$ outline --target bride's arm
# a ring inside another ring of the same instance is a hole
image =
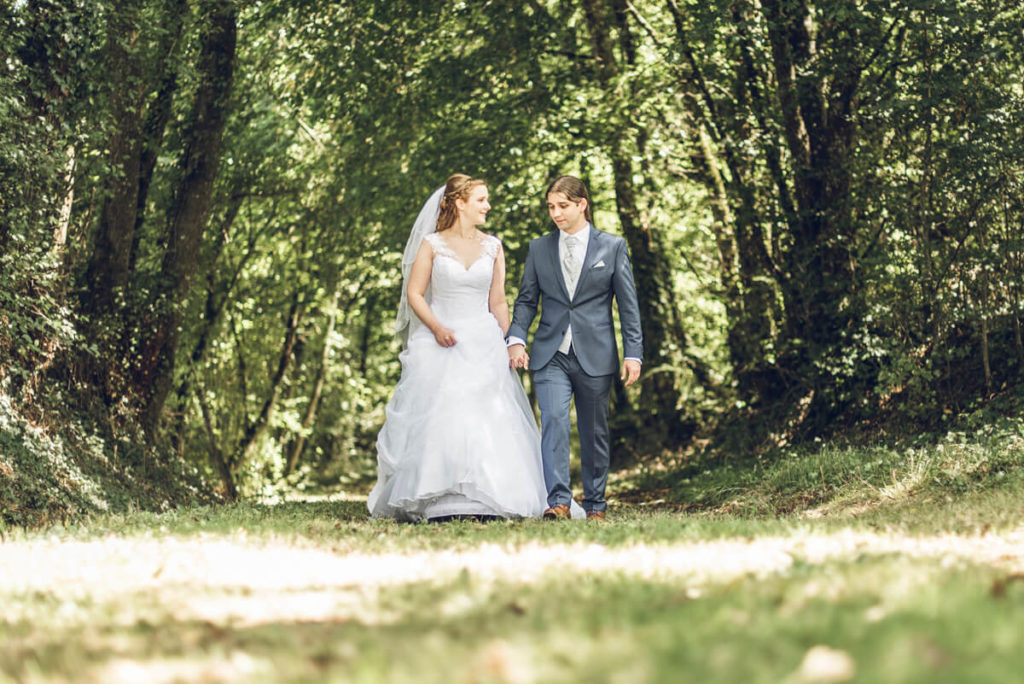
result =
[[[433,250],[428,242],[424,241],[418,251],[410,272],[407,290],[407,298],[410,307],[417,316],[433,333],[438,344],[445,347],[453,346],[456,342],[453,331],[446,328],[441,324],[433,313],[424,296],[431,277],[433,257]]]
[[[507,334],[510,324],[510,314],[505,292],[505,284],[506,268],[503,248],[499,245],[495,262],[489,296],[489,309],[498,322],[503,334]]]

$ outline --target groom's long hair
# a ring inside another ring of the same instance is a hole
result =
[[[585,217],[589,223],[593,224],[592,209],[592,203],[586,185],[579,179],[575,177],[566,175],[558,178],[550,185],[545,195],[545,200],[554,192],[558,192],[564,194],[570,201],[578,203],[581,199],[586,201],[586,205],[584,213]]]

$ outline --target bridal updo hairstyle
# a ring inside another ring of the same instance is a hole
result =
[[[578,178],[571,176],[561,176],[554,181],[549,187],[545,196],[545,201],[553,193],[562,193],[572,202],[577,203],[581,200],[586,200],[586,205],[584,213],[585,218],[589,223],[593,224],[592,212],[591,210],[592,204],[585,184]]]
[[[457,199],[468,200],[470,194],[475,187],[487,184],[484,180],[471,177],[465,174],[455,173],[448,178],[443,195],[440,202],[439,213],[436,228],[437,233],[451,228],[456,222],[458,217]]]

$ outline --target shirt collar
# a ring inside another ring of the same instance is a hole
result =
[[[578,244],[581,246],[586,247],[588,243],[591,229],[591,224],[588,222],[584,228],[574,235],[578,240]],[[565,231],[559,230],[559,245],[564,246],[566,238],[570,236]]]

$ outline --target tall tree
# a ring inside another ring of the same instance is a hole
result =
[[[107,142],[109,172],[106,177],[106,185],[92,250],[85,277],[87,286],[85,302],[86,310],[99,319],[121,311],[130,277],[130,266],[138,206],[139,175],[142,138],[142,117],[145,86],[142,78],[140,36],[140,16],[143,3],[139,0],[115,0],[108,21],[106,41],[107,63],[113,77],[108,82],[109,91],[110,133]],[[110,322],[99,325],[104,337],[109,338]]]
[[[629,114],[633,108],[631,87],[621,87],[630,78],[629,69],[636,64],[636,45],[626,17],[626,4],[616,0],[582,0],[582,6],[596,68],[597,79],[606,106],[596,118],[595,127],[601,133],[600,141],[611,161],[617,212],[621,228],[630,248],[638,294],[648,368],[662,371],[674,365],[678,358],[686,358],[688,339],[678,314],[671,276],[672,269],[660,234],[641,216],[634,180],[640,170],[635,167],[633,159],[644,152],[645,124]],[[677,405],[679,395],[673,372],[654,372],[647,375],[643,383],[645,412],[660,417],[648,425],[667,429],[676,440],[693,428],[677,420],[682,414]],[[710,385],[712,380],[698,361],[692,365],[702,384]]]
[[[237,11],[232,0],[211,0],[208,5],[204,38],[198,65],[199,85],[180,165],[182,176],[168,215],[167,246],[162,262],[160,288],[157,295],[157,314],[151,328],[143,327],[142,355],[135,371],[135,385],[149,389],[144,399],[144,424],[151,429],[155,427],[172,384],[182,318],[182,308],[199,261],[199,247],[211,206],[234,75],[237,32]]]

